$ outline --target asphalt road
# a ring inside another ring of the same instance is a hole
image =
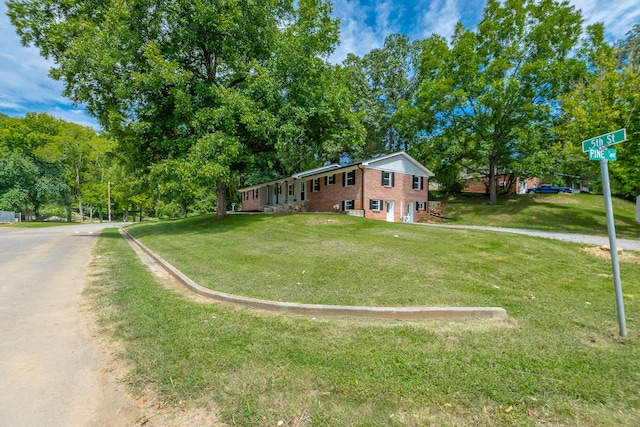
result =
[[[82,291],[85,285],[92,249],[102,228],[117,225],[105,223],[31,229],[0,227],[0,426],[82,426],[111,425],[116,417],[109,405],[107,385],[100,373],[100,365],[97,359],[96,345],[90,338],[81,313]]]

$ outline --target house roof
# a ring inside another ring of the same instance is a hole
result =
[[[333,172],[344,170],[352,169],[361,165],[367,168],[386,170],[396,170],[398,161],[406,160],[415,168],[414,175],[429,177],[436,176],[429,170],[412,157],[403,151],[401,151],[362,161],[342,166],[337,164],[333,164],[305,171],[275,180],[251,186],[241,188],[237,191],[248,191],[266,186],[275,184],[294,179],[305,179],[313,176],[318,177],[325,175],[329,175]],[[400,169],[396,171],[402,172]]]
[[[292,178],[299,179],[314,175],[320,174],[341,168],[340,164],[332,164],[327,166],[326,166],[305,171],[295,174],[291,175]]]

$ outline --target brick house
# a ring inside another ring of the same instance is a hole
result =
[[[405,152],[398,152],[368,160],[343,166],[334,164],[302,172],[273,181],[239,189],[242,195],[242,211],[283,212],[341,212],[364,217],[393,222],[416,222],[428,216],[428,181],[434,174]]]
[[[528,188],[532,188],[540,184],[540,179],[536,178],[522,179],[524,178],[517,177],[510,173],[506,174],[503,173],[496,176],[496,182],[499,193],[510,193],[525,194]],[[489,179],[488,175],[483,176],[471,175],[462,176],[463,192],[478,193],[487,193],[489,186]]]

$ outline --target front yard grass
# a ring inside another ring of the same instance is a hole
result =
[[[607,236],[605,208],[603,195],[581,194],[562,194],[558,195],[546,194],[505,195],[499,197],[498,204],[493,206],[488,205],[488,196],[476,194],[465,194],[455,197],[445,197],[437,199],[442,203],[443,214],[447,219],[437,221],[444,223],[519,228]],[[612,199],[617,237],[621,238],[640,239],[640,224],[635,218],[636,207],[634,202],[615,197]]]
[[[125,344],[133,369],[127,380],[140,393],[151,390],[167,403],[214,404],[227,424],[240,426],[313,425],[321,426],[454,425],[512,426],[535,425],[636,425],[640,415],[640,346],[638,342],[640,322],[640,260],[631,253],[620,258],[629,339],[618,338],[616,311],[609,259],[597,257],[579,245],[522,236],[464,230],[444,230],[405,224],[394,224],[330,214],[233,216],[221,222],[209,216],[128,228],[131,233],[202,285],[229,292],[269,299],[330,304],[502,306],[511,317],[505,321],[440,321],[410,322],[298,317],[263,313],[216,304],[204,305],[190,302],[157,284],[114,230],[105,230],[98,244],[97,276],[91,288],[103,320]]]

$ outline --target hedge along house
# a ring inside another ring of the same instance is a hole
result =
[[[344,166],[334,164],[302,172],[262,184],[241,188],[242,211],[283,212],[340,212],[369,218],[394,222],[416,222],[428,216],[428,181],[434,174],[405,152],[399,152]]]

